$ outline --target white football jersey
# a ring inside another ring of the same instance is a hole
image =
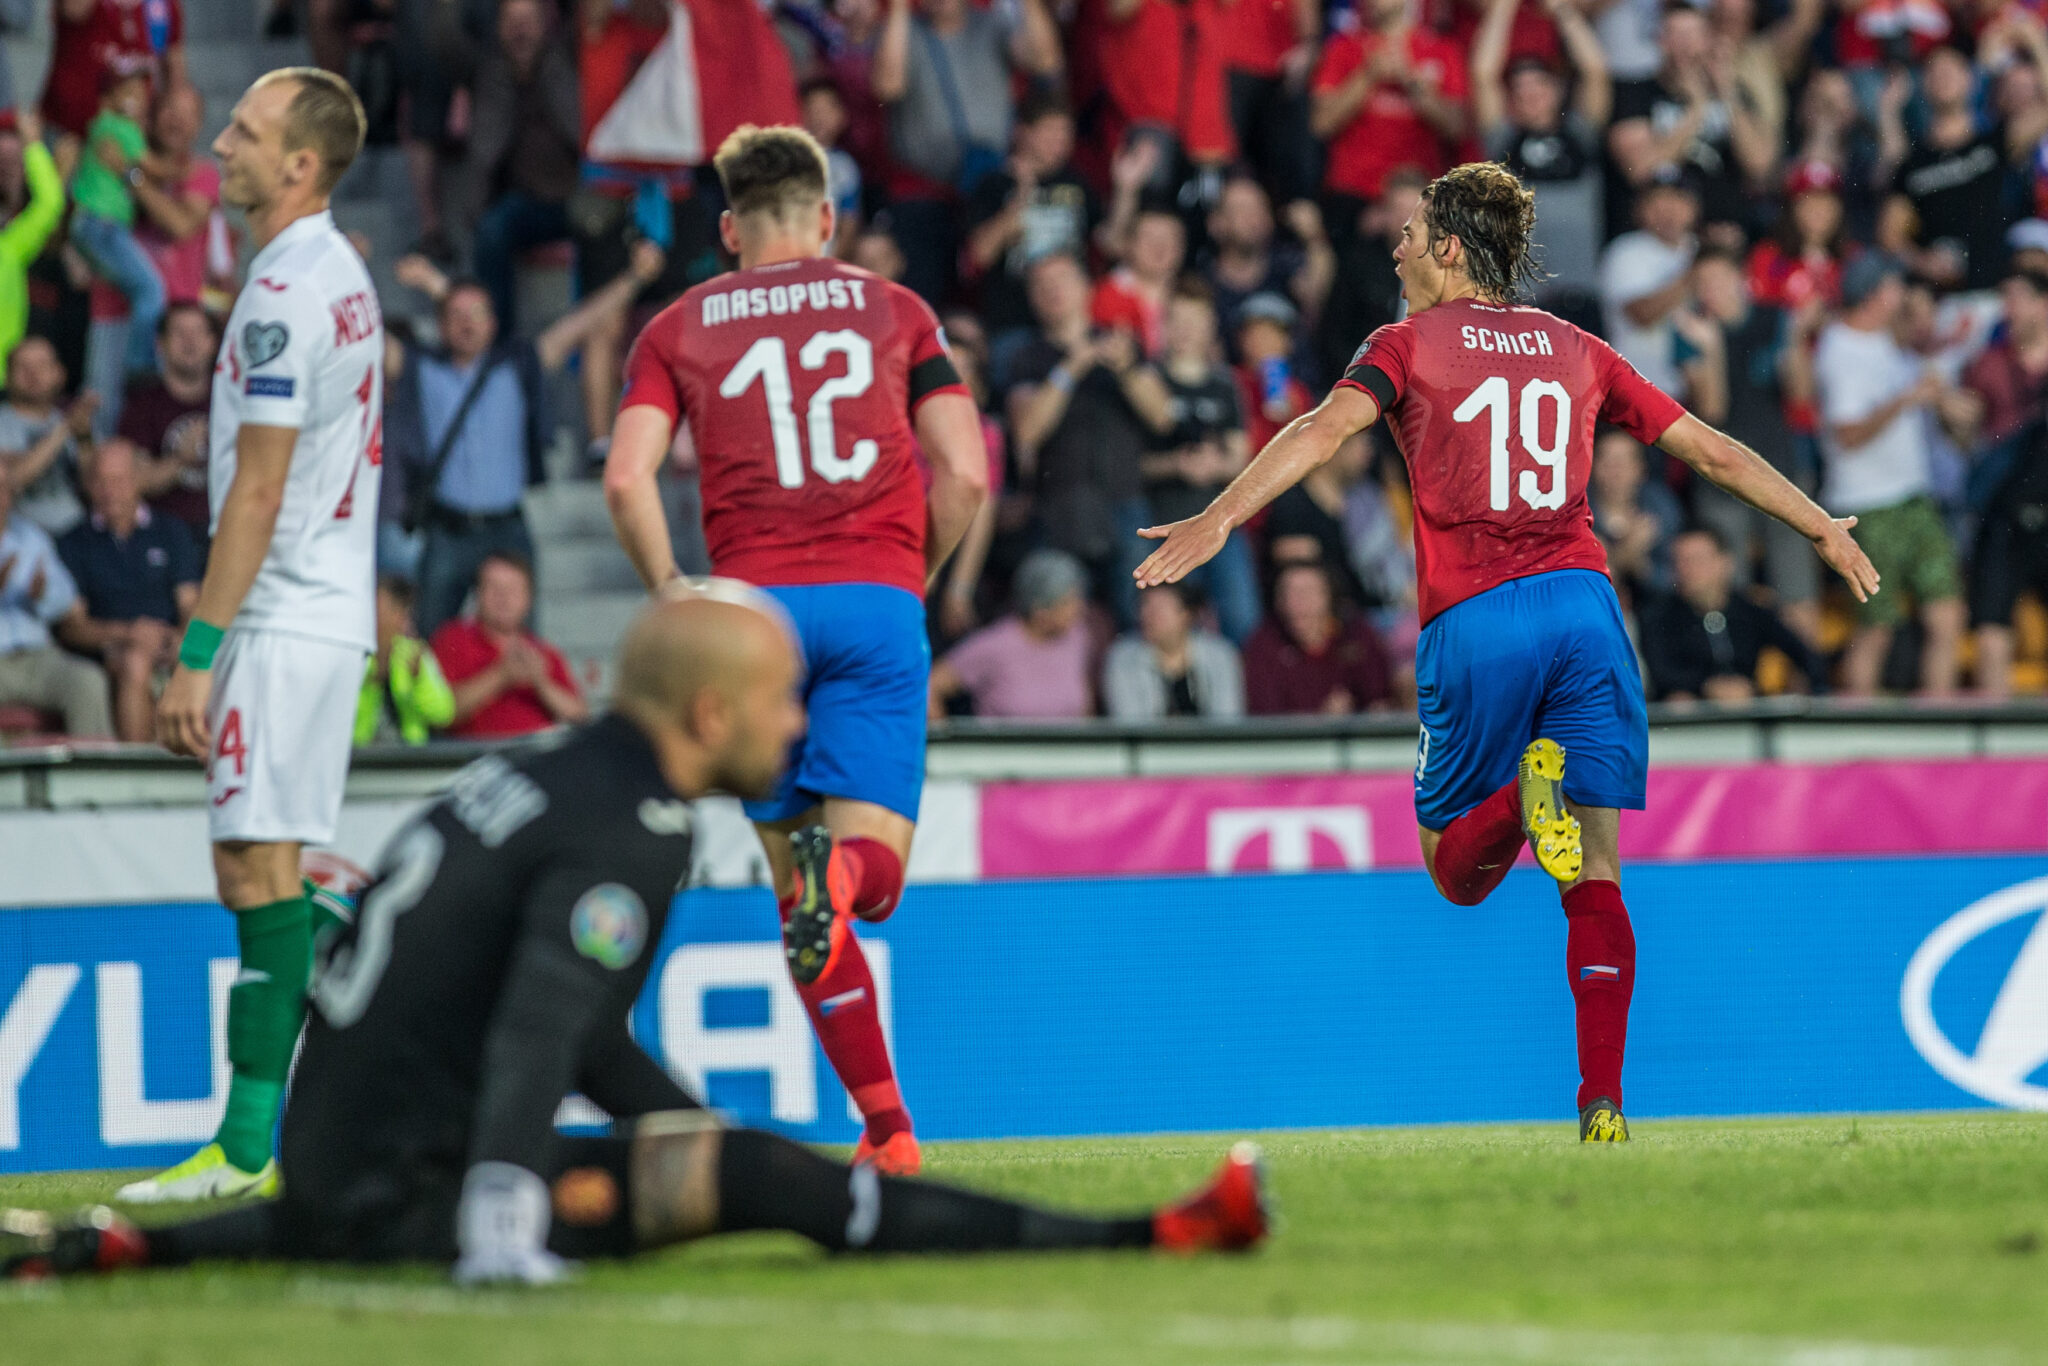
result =
[[[290,224],[257,254],[231,314],[216,368],[210,411],[209,490],[214,532],[236,471],[238,431],[243,424],[293,428],[299,432],[270,549],[233,626],[287,631],[374,650],[374,552],[381,470],[384,337],[379,303],[366,265],[325,211]]]

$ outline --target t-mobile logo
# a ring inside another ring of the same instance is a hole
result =
[[[1362,806],[1335,806],[1219,809],[1210,812],[1207,821],[1206,862],[1210,873],[1225,873],[1241,869],[1240,857],[1256,842],[1264,837],[1267,869],[1277,872],[1307,871],[1318,866],[1363,869],[1373,866],[1370,815]]]

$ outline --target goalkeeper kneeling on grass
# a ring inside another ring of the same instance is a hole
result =
[[[710,791],[766,793],[803,721],[793,640],[772,598],[716,579],[644,611],[622,645],[614,710],[555,747],[514,760],[490,756],[463,770],[445,796],[395,836],[351,923],[321,938],[305,1041],[282,1128],[282,1195],[204,1218],[142,1231],[104,1207],[61,1221],[23,1210],[0,1213],[0,1268],[20,1276],[231,1259],[444,1260],[462,1282],[550,1283],[576,1258],[623,1255],[717,1232],[790,1229],[833,1251],[905,1252],[1155,1247],[1182,1250],[1250,1248],[1267,1232],[1256,1152],[1241,1144],[1205,1189],[1165,1209],[1112,1219],[1066,1214],[832,1161],[769,1133],[722,1127],[634,1043],[623,1022],[643,984],[693,841],[692,799]],[[610,1137],[561,1137],[552,1118],[570,1092],[581,1092],[620,1121]]]

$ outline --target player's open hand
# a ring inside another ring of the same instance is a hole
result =
[[[173,672],[158,702],[156,718],[156,730],[159,743],[174,754],[204,759],[210,751],[211,737],[206,715],[210,699],[211,671],[193,671],[181,664]]]
[[[1832,518],[1829,530],[1815,540],[1816,550],[1824,561],[1846,581],[1859,602],[1864,602],[1880,589],[1880,576],[1865,552],[1849,533],[1857,523],[1857,517]]]
[[[1134,571],[1134,579],[1140,589],[1178,582],[1220,552],[1228,537],[1229,527],[1206,511],[1196,516],[1166,525],[1143,528],[1137,534],[1143,538],[1165,542]]]

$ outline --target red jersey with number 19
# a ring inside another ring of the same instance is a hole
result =
[[[621,408],[649,405],[689,425],[699,459],[705,533],[715,572],[765,586],[855,582],[887,584],[924,596],[926,507],[911,418],[919,402],[939,392],[966,393],[950,360],[934,313],[915,293],[871,273],[822,257],[728,273],[691,289],[647,325],[628,360]]]
[[[1685,412],[1679,404],[1647,381],[1605,342],[1540,309],[1458,299],[1376,330],[1361,347],[1340,383],[1374,395],[1408,467],[1415,505],[1415,548],[1422,622],[1507,580],[1563,569],[1608,570],[1604,550],[1594,533],[1587,491],[1596,421],[1605,420],[1652,444]]]

